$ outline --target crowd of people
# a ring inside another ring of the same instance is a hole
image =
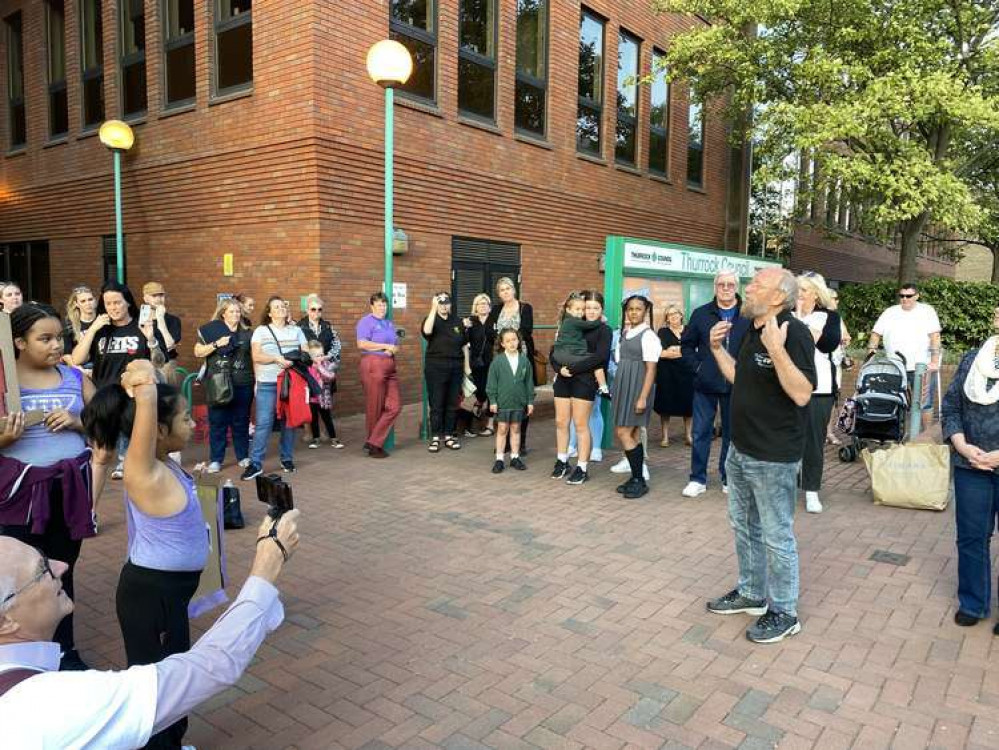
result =
[[[420,330],[426,344],[423,372],[429,405],[427,451],[459,451],[465,438],[493,437],[492,473],[527,470],[527,436],[538,386],[552,379],[555,416],[555,460],[550,479],[582,486],[603,457],[605,416],[624,456],[611,470],[629,475],[616,490],[630,500],[650,493],[648,434],[653,411],[659,416],[662,448],[670,446],[670,419],[682,418],[684,442],[691,447],[689,479],[679,494],[694,499],[707,493],[712,443],[720,436],[717,470],[734,536],[739,575],[734,589],[706,604],[712,613],[755,615],[746,637],[768,644],[799,632],[797,547],[792,521],[800,492],[807,512],[820,513],[823,463],[850,338],[822,276],[771,268],[759,271],[739,294],[739,278],[725,270],[714,278],[714,298],[689,314],[674,304],[657,311],[651,299],[634,293],[622,301],[620,328],[609,327],[600,292],[572,291],[560,306],[554,343],[545,359],[534,343],[534,312],[508,277],[496,284],[497,303],[482,292],[462,317],[448,292],[434,293]],[[83,285],[72,289],[62,316],[46,305],[25,301],[16,284],[0,284],[0,299],[12,330],[22,411],[7,416],[0,434],[0,553],[6,573],[0,574],[0,723],[40,689],[59,691],[56,670],[92,673],[76,649],[73,627],[74,572],[83,541],[97,534],[97,512],[106,477],[123,482],[129,546],[116,591],[116,609],[129,669],[94,686],[94,690],[136,692],[107,698],[96,735],[153,747],[181,747],[188,709],[238,676],[262,638],[281,621],[273,581],[297,542],[297,512],[262,525],[255,572],[231,610],[251,624],[250,647],[216,676],[203,677],[218,645],[237,636],[229,613],[191,650],[188,610],[209,551],[193,479],[179,459],[195,427],[175,373],[184,331],[179,318],[167,311],[163,284],[145,283],[140,308],[127,286],[108,281],[97,294]],[[197,334],[193,348],[207,400],[210,474],[223,470],[229,441],[244,481],[263,473],[272,431],[278,431],[280,468],[293,473],[298,429],[310,429],[309,449],[343,449],[333,418],[344,344],[314,293],[297,323],[285,298],[270,296],[254,326],[255,300],[247,295],[226,296]],[[989,541],[999,507],[999,336],[965,356],[943,401],[941,426],[954,452],[957,519],[959,625],[973,625],[991,613]],[[370,458],[387,458],[387,439],[402,408],[396,360],[402,342],[380,291],[354,329],[365,408],[365,451]],[[937,373],[941,361],[939,320],[912,283],[899,289],[899,303],[880,315],[868,342],[903,356],[911,379],[920,363]],[[196,671],[206,683],[181,699],[175,686]],[[70,724],[31,730],[69,736]],[[933,377],[917,400],[932,407]],[[28,653],[24,646],[49,641],[54,645]]]

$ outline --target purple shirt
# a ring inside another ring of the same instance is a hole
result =
[[[376,318],[372,313],[364,317],[357,323],[356,330],[357,341],[367,341],[379,344],[398,345],[398,339],[392,320]],[[362,351],[361,355],[392,356],[387,352]]]

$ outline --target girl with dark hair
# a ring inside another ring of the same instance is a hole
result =
[[[61,579],[68,598],[74,599],[74,571],[83,539],[96,535],[93,513],[99,491],[94,489],[94,470],[102,485],[106,466],[91,467],[91,452],[84,441],[81,412],[94,395],[95,387],[79,370],[63,364],[62,324],[53,309],[27,303],[10,314],[21,402],[24,411],[9,415],[0,434],[0,532],[38,548],[47,557],[64,562],[69,567]],[[63,650],[61,669],[88,669],[75,649],[72,613],[60,622],[54,637]],[[34,417],[28,421],[25,411]]]
[[[88,437],[98,446],[110,449],[124,433],[131,436],[125,471],[125,501],[128,530],[128,558],[121,571],[116,594],[116,610],[123,637],[128,666],[151,664],[190,648],[188,605],[196,590],[210,548],[193,478],[168,455],[185,447],[194,427],[184,398],[174,386],[158,383],[156,369],[147,359],[129,362],[119,384],[102,387],[84,410],[83,419]],[[180,748],[187,723],[186,717],[153,736],[146,748]]]
[[[644,451],[640,439],[640,428],[648,426],[653,403],[656,372],[662,349],[659,338],[651,328],[653,304],[645,296],[631,295],[622,304],[622,328],[616,352],[618,367],[612,390],[612,410],[616,436],[623,446],[631,471],[631,478],[616,489],[628,499],[640,498],[648,492],[648,486],[643,476]]]
[[[356,337],[358,346],[361,351],[360,364],[360,376],[365,399],[366,439],[364,446],[370,458],[384,458],[389,455],[384,449],[384,443],[402,408],[395,359],[400,344],[393,322],[387,319],[388,299],[384,293],[378,291],[369,297],[370,313],[362,318],[356,325]]]

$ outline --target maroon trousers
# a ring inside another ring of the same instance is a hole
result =
[[[366,404],[365,412],[366,420],[367,443],[372,446],[382,447],[402,407],[394,356],[362,355],[360,361],[360,376]]]

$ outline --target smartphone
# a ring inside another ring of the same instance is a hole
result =
[[[152,316],[152,307],[147,304],[143,304],[140,308],[138,323],[140,326],[146,324],[151,320]]]

